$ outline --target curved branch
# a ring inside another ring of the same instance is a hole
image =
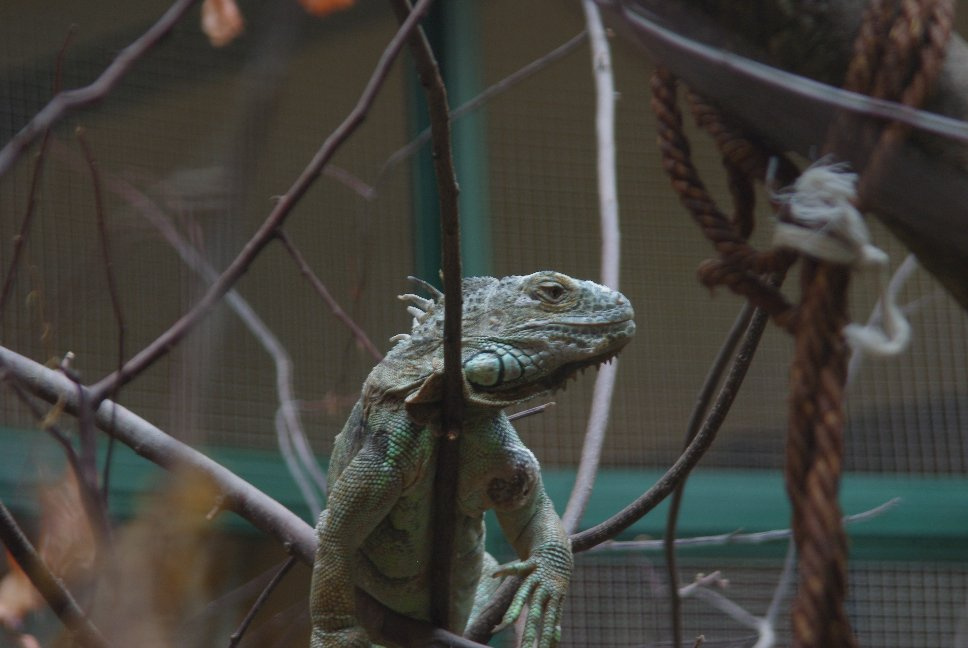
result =
[[[582,0],[592,52],[592,65],[596,91],[597,171],[601,235],[601,283],[613,289],[618,289],[620,266],[620,238],[615,144],[615,90],[609,45],[599,11],[593,0]],[[618,366],[616,360],[601,367],[596,378],[589,417],[575,482],[562,518],[562,523],[567,533],[572,533],[577,529],[588,503],[597,474],[608,423]]]
[[[624,509],[598,525],[572,536],[572,547],[575,552],[584,551],[622,532],[650,511],[672,492],[697,464],[713,441],[734,399],[750,365],[768,318],[764,311],[757,309],[752,319],[726,379],[713,406],[702,427],[677,460],[651,488]]]
[[[316,543],[312,527],[282,505],[215,461],[165,433],[126,408],[104,400],[93,414],[95,424],[148,460],[168,470],[183,468],[203,474],[219,487],[222,497],[221,508],[233,511],[285,546],[291,546],[293,553],[306,563],[311,564],[315,553]],[[68,378],[4,347],[0,347],[0,366],[18,378],[22,386],[49,403],[62,402],[66,411],[75,416],[79,409],[78,391]]]

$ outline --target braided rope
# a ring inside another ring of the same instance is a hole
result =
[[[684,207],[689,211],[705,236],[712,242],[719,258],[703,261],[698,270],[700,281],[710,287],[724,285],[766,311],[777,321],[787,325],[792,308],[781,292],[762,276],[767,273],[784,273],[796,256],[788,252],[762,254],[748,244],[747,237],[752,230],[753,193],[750,173],[759,172],[765,174],[767,155],[750,142],[729,132],[720,120],[706,120],[705,126],[720,134],[716,141],[721,143],[727,169],[736,178],[733,182],[734,214],[731,218],[720,210],[706,188],[692,162],[690,145],[683,131],[682,116],[677,100],[677,80],[671,73],[659,67],[651,79],[652,107],[657,117],[659,147],[663,166]],[[709,110],[699,111],[708,117]]]
[[[677,80],[661,67],[652,78],[652,106],[658,121],[659,144],[663,165],[683,203],[719,255],[700,264],[699,279],[707,286],[725,285],[771,315],[778,324],[795,334],[795,352],[791,370],[790,420],[786,452],[786,486],[793,510],[794,538],[798,549],[800,584],[792,609],[793,644],[794,648],[852,648],[857,645],[845,609],[847,586],[847,550],[838,495],[844,448],[843,398],[848,350],[842,333],[848,322],[846,296],[851,271],[847,265],[804,257],[799,305],[793,306],[761,276],[769,272],[785,273],[797,256],[788,250],[758,252],[746,242],[753,229],[753,179],[764,180],[769,154],[729,127],[719,112],[699,97],[690,97],[697,124],[711,134],[723,156],[734,206],[731,219],[717,208],[691,161],[689,143],[682,131],[682,117],[676,102]],[[871,0],[864,15],[844,82],[847,89],[917,107],[922,106],[939,76],[953,19],[953,0]],[[857,187],[858,207],[863,205],[910,128],[900,124],[873,125],[843,116],[837,118],[827,138],[827,152],[847,144],[869,160]],[[778,177],[787,185],[795,178],[795,169],[783,159]]]
[[[793,646],[804,648],[844,648],[856,645],[845,610],[847,583],[846,537],[841,520],[842,516],[837,497],[842,466],[844,417],[842,405],[847,352],[840,332],[846,321],[846,292],[850,271],[846,266],[805,259],[802,278],[803,290],[800,319],[797,326],[794,359],[791,370],[790,422],[786,451],[786,483],[793,510],[794,539],[798,550],[800,585],[792,608]]]
[[[800,586],[792,607],[793,647],[798,648],[852,647],[856,644],[844,606],[847,589],[847,543],[837,497],[843,458],[843,395],[848,351],[842,335],[847,322],[846,301],[849,271],[846,265],[806,260],[803,276],[803,290],[791,378],[790,420],[786,456],[786,483],[793,510],[794,539],[798,547]],[[953,16],[951,0],[900,0],[899,4],[873,0],[865,13],[845,82],[845,88],[913,106],[922,106],[940,71]],[[879,129],[840,118],[828,138],[827,151],[844,141],[867,152],[868,162],[857,188],[858,204],[863,205],[883,173],[892,153],[908,134],[908,127],[895,123]]]

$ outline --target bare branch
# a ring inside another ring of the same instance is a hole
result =
[[[294,395],[292,360],[282,343],[241,295],[231,288],[225,295],[226,302],[271,357],[276,368],[276,388],[280,405],[275,418],[275,424],[280,452],[310,511],[315,515],[321,510],[321,497],[326,491],[326,475],[316,460],[299,419],[298,405]],[[219,275],[197,249],[180,235],[163,209],[153,200],[132,184],[115,174],[105,173],[101,175],[107,188],[125,201],[153,226],[172,247],[185,264],[208,283],[214,282]]]
[[[687,448],[699,431],[706,416],[715,391],[744,332],[748,327],[754,311],[750,303],[745,303],[729,331],[708,372],[699,393],[687,426],[684,444]],[[675,549],[676,545],[676,530],[678,517],[685,486],[686,479],[682,479],[671,497],[664,539],[667,577],[669,584],[670,613],[674,644],[681,644],[682,638],[681,603],[679,596],[677,564]]]
[[[444,370],[441,416],[441,428],[434,480],[433,517],[433,537],[436,550],[431,572],[431,621],[443,628],[450,628],[451,584],[451,567],[454,544],[456,505],[456,490],[452,485],[457,483],[459,441],[463,419],[463,373],[461,361],[462,315],[462,283],[458,189],[453,162],[447,92],[436,61],[423,31],[418,29],[410,39],[409,45],[418,76],[426,94],[432,137],[432,156],[437,184],[441,229],[441,253],[445,308],[443,339]],[[392,6],[401,22],[411,10],[408,0],[392,0]]]
[[[334,316],[344,324],[354,337],[359,345],[367,351],[377,363],[382,360],[383,356],[364,331],[345,311],[333,297],[327,288],[314,273],[306,260],[292,242],[284,230],[280,229],[277,233],[278,238],[297,265],[301,273],[306,278],[323,301],[327,304]]]
[[[734,544],[747,545],[754,545],[788,539],[792,537],[792,532],[789,528],[749,533],[741,533],[737,531],[709,536],[702,536],[687,538],[678,538],[674,541],[677,547],[689,547],[718,546]],[[588,550],[592,552],[611,551],[655,551],[663,549],[665,545],[665,540],[608,541]],[[844,524],[848,525],[873,519],[887,512],[899,504],[902,499],[895,497],[872,509],[843,517]]]
[[[748,369],[765,327],[768,317],[762,310],[756,310],[747,328],[743,342],[735,357],[731,368],[712,409],[698,433],[677,460],[653,486],[625,508],[596,526],[571,535],[572,550],[577,553],[594,547],[622,532],[664,500],[692,470],[712,443],[735,397]],[[508,578],[494,594],[486,609],[481,612],[475,622],[465,632],[465,636],[482,641],[489,637],[493,629],[500,621],[520,583],[520,579]]]
[[[305,564],[312,565],[315,556],[317,540],[314,529],[285,507],[220,464],[167,434],[125,408],[107,401],[101,403],[95,414],[95,423],[102,429],[133,449],[139,455],[169,471],[184,470],[202,475],[217,487],[220,493],[217,505],[235,513],[278,542]],[[0,345],[0,369],[8,372],[32,393],[50,403],[61,402],[66,412],[76,415],[79,401],[75,386],[65,376]],[[369,606],[377,609],[387,629],[384,633],[392,637],[395,630],[405,631],[407,636],[431,636],[442,645],[466,646],[471,645],[460,637],[420,621],[402,616],[370,599]]]
[[[527,64],[506,77],[488,87],[479,94],[451,111],[450,120],[455,121],[484,105],[493,98],[509,90],[573,51],[585,40],[586,31],[582,31],[555,49]],[[366,187],[341,174],[332,175],[342,181],[368,199],[373,199],[389,173],[403,161],[410,157],[431,139],[431,128],[429,127],[422,131],[413,139],[390,155],[377,174],[377,179],[372,187]]]
[[[95,648],[105,648],[110,645],[100,632],[86,616],[70,593],[59,579],[51,573],[48,567],[24,534],[4,504],[0,501],[0,537],[13,558],[17,562],[57,616],[74,635],[79,644]]]
[[[0,331],[2,331],[2,316],[5,311],[5,305],[11,291],[23,251],[30,229],[36,203],[37,190],[44,166],[45,157],[50,139],[50,129],[46,128],[44,132],[42,142],[34,163],[28,195],[28,201],[18,234],[14,237],[12,258],[0,291]],[[54,96],[60,91],[62,76],[64,57],[76,31],[72,24],[57,56],[55,67],[55,77],[52,89]]]
[[[758,309],[751,320],[742,344],[735,357],[733,364],[714,404],[702,427],[693,440],[677,460],[651,488],[625,508],[600,524],[571,536],[573,551],[584,551],[620,533],[651,510],[674,490],[700,460],[713,441],[735,397],[748,369],[763,332],[767,319],[766,313]]]
[[[556,405],[555,401],[550,401],[509,415],[507,420],[513,421],[525,418],[534,415],[544,413],[549,408]]]
[[[83,156],[90,172],[93,191],[97,229],[109,296],[117,329],[117,363],[118,371],[123,365],[125,354],[126,326],[120,302],[120,298],[114,271],[110,243],[105,220],[102,190],[102,184],[95,157],[82,127],[77,127],[75,134],[83,152]],[[110,477],[114,446],[114,438],[109,438],[105,461],[103,467],[101,486],[102,497],[106,506],[110,485]],[[115,385],[110,394],[110,398],[117,402],[121,385]]]
[[[25,405],[40,427],[47,431],[63,449],[69,466],[75,477],[81,502],[99,549],[111,542],[111,527],[104,500],[96,484],[91,484],[82,477],[80,459],[67,434],[33,401],[31,397],[20,384],[18,378],[5,370],[0,369],[0,381],[5,382],[21,402]]]
[[[154,25],[140,37],[121,51],[115,59],[94,82],[84,87],[59,93],[18,132],[0,152],[0,176],[4,175],[34,139],[47,130],[65,116],[77,109],[99,101],[110,93],[137,62],[165,36],[197,0],[176,0]]]
[[[223,496],[224,508],[236,513],[285,546],[288,542],[298,557],[308,564],[312,564],[316,542],[312,527],[283,506],[216,462],[167,434],[122,406],[106,401],[100,404],[94,413],[95,424],[145,458],[168,470],[183,468],[203,474],[218,486]],[[66,377],[0,345],[0,366],[15,376],[26,389],[49,403],[62,402],[65,412],[76,415],[79,408],[79,397],[73,383]]]
[[[237,630],[231,635],[228,647],[233,648],[238,645],[247,629],[258,612],[264,605],[269,596],[295,563],[296,557],[289,557],[282,565],[260,594],[240,624]]]
[[[617,290],[619,285],[620,259],[620,238],[615,143],[615,90],[609,45],[599,11],[593,0],[582,0],[591,47],[593,76],[596,90],[596,117],[597,173],[601,234],[601,280],[603,284]],[[575,482],[562,518],[562,523],[567,533],[571,534],[577,529],[591,495],[598,469],[607,428],[618,365],[618,359],[600,368],[596,378],[589,417]]]
[[[355,106],[344,120],[330,135],[300,175],[238,255],[196,304],[166,331],[127,362],[122,369],[103,378],[91,388],[93,401],[97,403],[104,399],[115,384],[124,385],[176,346],[216,304],[244,273],[252,262],[273,237],[275,233],[308,190],[337,150],[364,120],[404,43],[428,8],[431,0],[419,0],[412,13],[403,23],[385,50]]]

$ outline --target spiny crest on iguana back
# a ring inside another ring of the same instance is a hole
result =
[[[462,363],[464,370],[465,398],[469,406],[501,408],[562,387],[578,370],[612,359],[631,338],[635,329],[632,306],[623,295],[599,284],[548,270],[524,276],[464,278],[463,282]],[[426,406],[439,402],[443,369],[444,295],[426,283],[415,280],[431,293],[432,300],[409,294],[400,296],[414,317],[411,333],[392,337],[396,344],[369,376],[363,389],[366,406],[392,399],[405,401],[408,412],[417,419],[428,418],[436,408]]]

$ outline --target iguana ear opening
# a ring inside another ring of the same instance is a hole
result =
[[[431,420],[439,418],[441,404],[443,397],[444,376],[443,371],[434,371],[423,382],[420,386],[405,399],[405,408],[411,419],[420,424],[425,424]],[[480,400],[474,396],[466,377],[462,374],[463,395],[466,403],[471,403],[481,405],[492,405],[492,403]]]
[[[443,372],[435,372],[430,374],[416,390],[405,398],[405,408],[407,413],[415,422],[424,424],[439,414],[439,409],[443,393]]]

